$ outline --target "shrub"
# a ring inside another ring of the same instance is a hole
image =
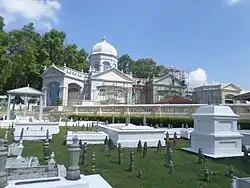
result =
[[[153,125],[162,123],[163,127],[167,127],[169,123],[170,124],[175,128],[178,128],[182,126],[182,124],[188,124],[188,127],[193,127],[193,119],[191,118],[181,118],[161,117],[147,117],[147,124],[150,125],[152,124]],[[69,119],[70,118],[73,118],[74,121],[83,120],[91,120],[95,121],[97,120],[105,122],[105,121],[112,122],[112,118],[114,117],[115,123],[119,122],[121,123],[125,123],[125,120],[127,116],[122,115],[116,116],[104,116],[84,115],[70,115]],[[138,125],[142,125],[143,123],[143,116],[130,116],[130,122],[133,124]],[[250,129],[250,120],[242,119],[237,122],[241,125],[241,129]]]

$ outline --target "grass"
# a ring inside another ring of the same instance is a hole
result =
[[[88,165],[86,166],[80,165],[81,172],[86,175],[92,173],[90,172],[91,166],[91,156],[93,152],[95,152],[96,158],[96,173],[100,173],[111,185],[114,188],[163,188],[167,187],[174,188],[226,188],[230,187],[230,181],[226,174],[229,168],[229,164],[233,164],[237,176],[244,177],[250,175],[250,169],[244,160],[238,158],[218,160],[207,159],[207,165],[209,170],[214,173],[210,177],[210,182],[203,182],[203,173],[204,165],[197,163],[198,159],[196,155],[185,152],[179,149],[188,145],[188,141],[182,140],[178,140],[177,144],[173,149],[173,162],[174,168],[172,174],[169,173],[169,169],[164,166],[165,162],[165,147],[161,152],[157,153],[155,148],[149,148],[146,157],[142,159],[142,153],[137,153],[135,150],[135,171],[132,173],[128,171],[129,165],[129,149],[123,149],[123,155],[124,157],[122,165],[118,164],[118,152],[116,148],[111,154],[111,158],[109,159],[107,154],[103,150],[103,145],[88,145]],[[57,135],[53,136],[53,140],[51,143],[51,150],[55,152],[57,163],[67,166],[68,156],[67,148],[63,144],[65,131],[65,127],[61,127],[61,132]],[[39,142],[24,141],[24,156],[38,156],[42,161],[43,153],[43,143]],[[142,180],[138,178],[138,172],[142,169]],[[0,130],[0,136],[4,136],[4,131]],[[77,128],[72,127],[71,130],[76,130]]]

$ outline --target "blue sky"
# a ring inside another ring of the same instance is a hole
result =
[[[105,0],[107,1],[95,0],[88,1],[82,0],[62,0],[52,16],[43,17],[41,12],[38,22],[33,12],[33,17],[23,16],[23,22],[17,22],[15,17],[10,18],[10,15],[21,15],[20,10],[16,11],[8,12],[7,8],[2,6],[5,10],[4,14],[8,22],[7,28],[21,27],[19,25],[29,21],[34,21],[38,26],[39,31],[43,32],[46,28],[39,24],[47,26],[65,31],[67,35],[67,43],[75,43],[80,47],[90,51],[93,45],[101,40],[102,36],[107,36],[107,40],[116,47],[120,55],[128,53],[133,59],[151,57],[159,64],[170,65],[174,65],[187,71],[201,68],[205,70],[207,74],[209,83],[216,82],[233,82],[246,90],[250,90],[248,67],[250,67],[250,0],[242,0],[231,4],[226,0],[157,0],[153,1],[133,0],[120,1],[116,0]],[[7,0],[0,0],[0,11],[1,9],[1,3]]]

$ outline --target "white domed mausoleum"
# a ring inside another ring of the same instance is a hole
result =
[[[168,96],[173,95],[183,96],[185,87],[182,87],[182,82],[174,74],[168,74],[158,78],[154,77],[152,80],[137,78],[133,78],[132,73],[126,74],[119,70],[118,69],[118,54],[116,48],[107,41],[105,36],[101,41],[94,45],[87,59],[87,62],[89,67],[89,71],[85,72],[67,67],[67,63],[66,61],[63,67],[52,64],[49,68],[45,67],[44,73],[42,74],[43,82],[43,86],[42,90],[44,95],[45,106],[52,106],[61,105],[66,106],[88,104],[88,105],[95,104],[133,104],[154,103]],[[172,89],[169,88],[171,84]]]

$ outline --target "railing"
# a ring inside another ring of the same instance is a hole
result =
[[[137,105],[83,105],[77,105],[73,106],[75,115],[76,114],[101,115],[137,115],[158,116],[181,117],[189,117],[195,112],[197,108],[207,104],[139,104]],[[227,106],[231,107],[233,111],[243,119],[250,119],[250,104],[231,104]]]
[[[200,106],[206,105],[204,104],[139,104],[137,105],[76,105],[71,107],[63,106],[53,107],[53,110],[47,111],[44,108],[44,118],[52,115],[56,115],[62,116],[71,114],[102,115],[143,115],[157,117],[163,116],[170,117],[190,117],[196,110]],[[229,105],[236,114],[240,116],[241,119],[250,119],[250,104],[231,104]],[[28,116],[36,115],[40,112],[26,112],[27,117]],[[16,112],[17,115],[21,112]]]

